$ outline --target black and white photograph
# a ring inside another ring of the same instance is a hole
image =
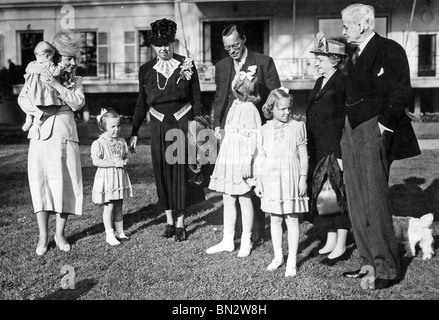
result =
[[[162,318],[270,318],[288,313],[294,301],[332,301],[439,300],[439,51],[439,0],[4,0],[0,2],[0,300],[143,301]]]

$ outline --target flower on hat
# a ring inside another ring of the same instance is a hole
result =
[[[316,54],[332,55],[336,55],[346,57],[345,50],[345,45],[341,42],[334,40],[327,40],[323,32],[319,31],[316,35],[314,41],[314,49],[309,52]]]

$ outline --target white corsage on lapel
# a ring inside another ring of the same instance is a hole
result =
[[[191,80],[191,78],[193,74],[192,67],[193,69],[193,59],[189,57],[187,57],[184,61],[180,67],[181,68],[180,73],[180,75],[176,83],[178,84],[180,80]]]
[[[252,65],[247,68],[247,72],[243,71],[240,71],[237,75],[238,78],[246,78],[252,81],[256,73],[257,67],[256,65]]]
[[[377,75],[378,77],[382,75],[383,73],[384,75],[384,70],[385,69],[381,68],[378,73]]]
[[[247,68],[248,72],[252,75],[255,75],[257,68],[257,66],[256,65],[252,65]]]

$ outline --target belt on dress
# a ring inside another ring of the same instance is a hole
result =
[[[177,121],[183,117],[192,107],[190,103],[189,102],[179,110],[173,114]],[[162,122],[165,116],[164,114],[151,107],[150,110],[150,114],[152,115],[161,122]]]
[[[225,128],[225,132],[228,133],[237,133],[246,136],[250,136],[251,133],[256,133],[257,131],[257,129],[239,128],[234,127],[230,128]]]

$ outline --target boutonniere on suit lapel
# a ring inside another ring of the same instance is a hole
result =
[[[241,78],[246,78],[250,80],[250,81],[253,80],[254,77],[256,73],[257,67],[256,65],[252,65],[247,68],[248,71],[247,72],[243,71],[240,71],[237,75],[237,77],[243,79]]]

